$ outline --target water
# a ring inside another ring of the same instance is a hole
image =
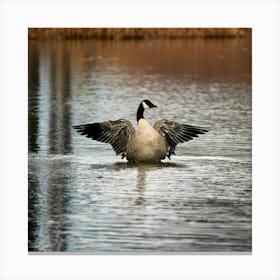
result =
[[[252,252],[252,204],[251,113],[251,42],[247,39],[216,40],[78,41],[29,41],[29,80],[28,110],[29,114],[28,211],[28,245],[29,251],[50,252],[119,253],[159,253]],[[133,165],[115,156],[110,145],[96,142],[79,135],[71,126],[81,124],[123,118],[131,120],[136,127],[136,110],[141,100],[147,98],[159,107],[144,114],[152,124],[160,118],[170,119],[187,124],[210,127],[210,132],[194,140],[177,146],[176,155],[160,164]]]

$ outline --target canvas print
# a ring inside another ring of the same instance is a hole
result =
[[[144,254],[237,254],[250,254],[252,250],[252,41],[250,28],[28,28],[28,252],[33,253]]]

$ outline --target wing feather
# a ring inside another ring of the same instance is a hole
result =
[[[80,133],[80,134],[97,141],[111,144],[113,148],[117,155],[122,155],[122,157],[126,157],[128,138],[129,140],[130,135],[134,133],[135,131],[132,124],[128,120],[120,119],[115,121],[108,121],[97,123],[93,123],[81,125],[77,125],[73,127]]]
[[[163,120],[165,119],[157,121],[154,125],[154,129],[161,135],[166,138],[166,143],[168,152],[167,156],[169,159],[171,155],[175,153],[175,149],[177,144],[192,140],[193,138],[197,137],[201,134],[205,134],[208,130],[208,129],[201,127],[183,124],[181,124],[173,121]]]

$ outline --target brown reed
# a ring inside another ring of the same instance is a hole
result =
[[[28,39],[38,39],[42,40],[51,39],[154,39],[158,38],[165,39],[188,38],[232,38],[247,37],[251,36],[251,28],[28,28]]]

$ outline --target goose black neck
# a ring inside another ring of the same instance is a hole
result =
[[[144,108],[142,104],[143,103],[141,103],[138,108],[137,113],[137,122],[142,118],[144,118],[143,113],[144,115]]]

